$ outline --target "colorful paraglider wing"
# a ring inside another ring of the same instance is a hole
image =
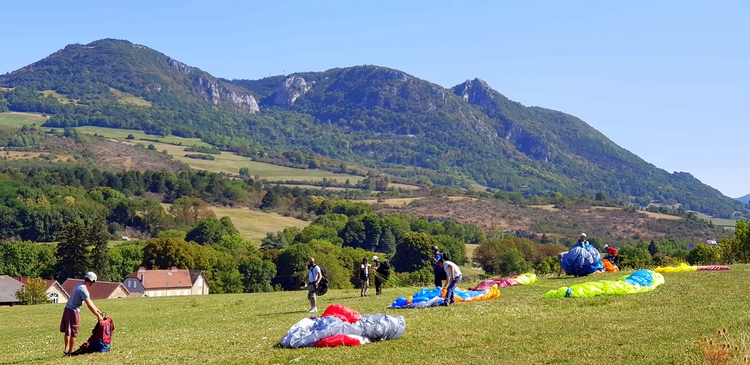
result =
[[[691,266],[684,263],[681,263],[681,264],[677,266],[662,267],[658,267],[653,271],[660,273],[665,273],[686,272],[694,272],[698,270],[698,266]]]
[[[353,335],[338,334],[319,340],[314,343],[314,346],[319,347],[325,347],[348,346],[357,346],[371,342],[366,338],[361,336]]]
[[[594,273],[603,269],[603,264],[599,252],[591,244],[585,244],[582,246],[574,246],[568,253],[564,255],[561,264],[563,269],[568,275],[582,276]]]
[[[526,285],[534,283],[537,281],[537,276],[533,273],[524,273],[526,274],[515,275],[501,278],[497,278],[486,280],[480,283],[475,287],[468,289],[471,290],[483,290],[488,289],[495,285],[499,288],[520,285]]]
[[[698,271],[721,271],[730,270],[730,267],[728,266],[722,266],[713,265],[709,266],[698,266]]]
[[[340,305],[336,304],[332,304],[325,310],[321,317],[331,316],[335,316],[347,323],[355,323],[363,317],[359,313],[350,308]]]
[[[542,298],[581,297],[592,297],[602,295],[620,295],[633,294],[651,291],[664,283],[664,278],[662,274],[647,270],[638,270],[630,275],[619,279],[615,281],[603,280],[592,282],[586,282],[548,291]]]
[[[393,301],[389,308],[417,308],[437,306],[444,302],[445,293],[439,286],[433,289],[423,288],[409,298],[400,297]],[[454,292],[456,298],[456,302],[464,302],[490,299],[499,297],[500,293],[496,285],[488,289],[477,291],[467,290],[456,288]]]
[[[392,316],[379,314],[360,316],[357,312],[342,306],[338,306],[330,310],[325,310],[331,314],[324,317],[304,318],[290,328],[288,333],[280,339],[280,344],[285,347],[327,346],[350,345],[356,345],[355,339],[360,344],[376,341],[399,338],[405,330],[406,324],[403,316]],[[352,318],[359,317],[357,321],[353,323],[344,322],[340,317],[348,317]]]
[[[682,263],[678,266],[658,267],[654,271],[661,273],[691,272],[700,271],[719,271],[730,270],[730,266],[720,266],[716,265],[702,266],[692,266]]]
[[[615,272],[619,271],[618,268],[614,265],[608,260],[602,260],[603,265],[604,269],[608,272]]]

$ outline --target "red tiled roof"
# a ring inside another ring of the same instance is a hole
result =
[[[48,289],[54,285],[55,282],[56,284],[56,280],[50,279],[42,279],[45,281],[46,287],[44,288]],[[12,277],[25,285],[27,284],[28,278],[18,277]]]
[[[109,298],[117,288],[121,286],[125,294],[128,296],[129,292],[122,283],[116,282],[107,282],[97,281],[88,288],[89,293],[92,300],[105,299]],[[83,280],[79,279],[67,279],[62,285],[63,289],[71,295],[73,291],[78,284],[83,283]]]
[[[135,272],[127,276],[127,278],[137,278],[141,281],[145,289],[176,288],[192,288],[193,282],[191,279],[190,270],[184,269],[168,269],[166,270],[147,270],[144,272]]]

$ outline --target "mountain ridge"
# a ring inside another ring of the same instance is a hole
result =
[[[621,147],[576,116],[540,107],[528,107],[509,99],[476,77],[449,89],[389,67],[367,65],[332,69],[320,72],[302,72],[256,80],[221,79],[147,47],[121,40],[103,39],[84,45],[71,45],[19,70],[0,76],[0,86],[14,89],[1,93],[9,110],[45,112],[52,115],[47,125],[61,127],[87,125],[141,129],[151,133],[198,137],[217,146],[253,157],[275,156],[314,166],[329,162],[328,169],[351,162],[398,177],[422,182],[466,186],[474,182],[497,189],[532,195],[565,194],[601,195],[630,201],[643,206],[653,203],[680,204],[689,209],[724,217],[745,213],[743,206],[684,172],[667,173]],[[109,89],[123,91],[152,103],[152,107],[124,105]],[[66,106],[38,96],[47,89],[77,101]]]

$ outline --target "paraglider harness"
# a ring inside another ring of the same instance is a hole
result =
[[[316,294],[319,296],[326,294],[328,290],[329,282],[327,278],[327,269],[323,267],[320,267],[321,271],[322,278],[318,284],[317,288],[316,289]]]
[[[98,321],[92,331],[92,334],[87,341],[71,354],[73,356],[91,353],[102,352],[108,352],[110,349],[112,341],[112,337],[115,327],[113,320],[107,316],[102,321]]]

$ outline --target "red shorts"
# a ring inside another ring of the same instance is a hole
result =
[[[66,307],[64,310],[60,326],[60,332],[64,332],[66,336],[72,336],[73,338],[77,338],[79,328],[80,318],[80,313],[72,309]]]

